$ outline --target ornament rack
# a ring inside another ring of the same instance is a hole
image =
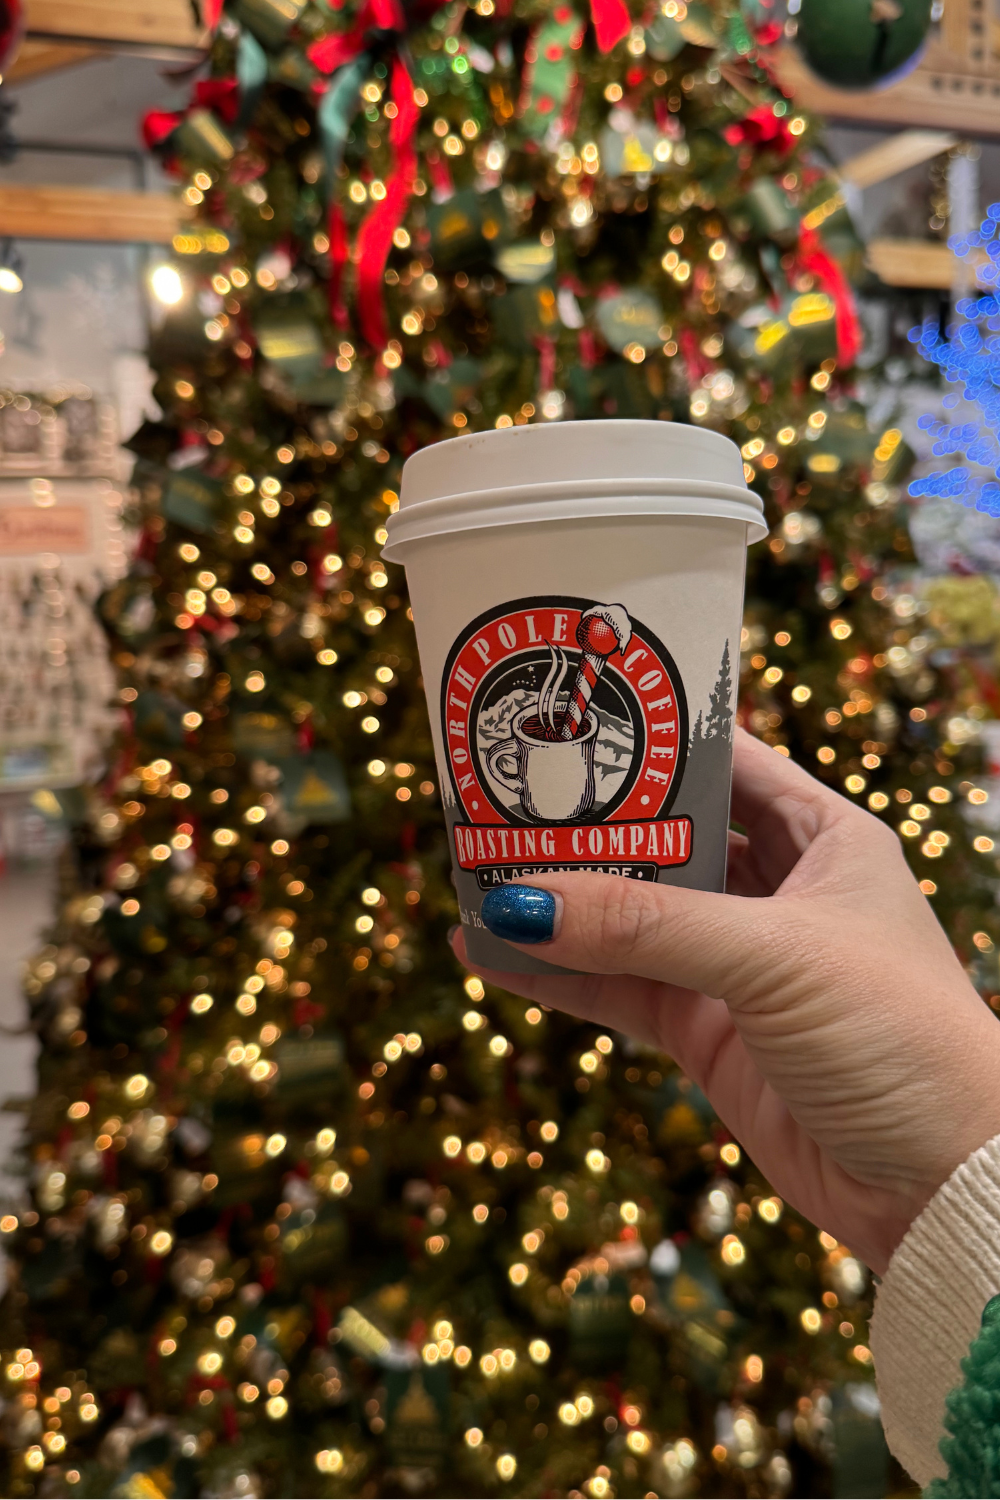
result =
[[[775,70],[782,85],[802,108],[832,118],[878,125],[931,127],[977,137],[1000,136],[1000,21],[995,19],[992,0],[944,0],[944,14],[915,70],[885,88],[856,92],[832,88],[814,76],[791,44],[779,50]]]
[[[6,853],[38,853],[44,832],[30,822],[59,815],[56,791],[77,785],[100,765],[102,745],[113,724],[113,680],[104,636],[93,609],[98,592],[124,571],[126,559],[122,512],[129,463],[117,445],[115,409],[86,392],[61,391],[44,398],[0,391],[0,824]]]

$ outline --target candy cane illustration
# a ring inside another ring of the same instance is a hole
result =
[[[581,617],[576,634],[582,655],[560,731],[561,740],[572,740],[579,735],[585,722],[594,688],[610,656],[617,651],[625,652],[632,635],[630,618],[622,605],[596,605],[587,610]]]

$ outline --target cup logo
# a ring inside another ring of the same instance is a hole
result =
[[[452,647],[442,680],[442,730],[453,792],[454,840],[460,867],[475,871],[483,889],[530,869],[597,868],[653,880],[664,865],[683,864],[691,857],[691,819],[666,817],[680,787],[688,745],[688,707],[678,669],[663,644],[620,604],[557,596],[517,600],[484,614],[466,628]]]

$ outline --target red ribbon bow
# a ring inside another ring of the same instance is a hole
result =
[[[853,292],[839,264],[824,247],[816,231],[802,228],[796,253],[795,268],[799,273],[812,275],[820,287],[834,302],[836,310],[836,328],[839,365],[849,368],[854,364],[863,347],[863,335]]]

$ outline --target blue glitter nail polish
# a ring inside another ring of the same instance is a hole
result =
[[[555,897],[550,891],[519,884],[510,884],[490,890],[482,900],[482,917],[485,925],[492,934],[503,939],[522,944],[535,944],[547,942],[553,938],[556,909]]]

